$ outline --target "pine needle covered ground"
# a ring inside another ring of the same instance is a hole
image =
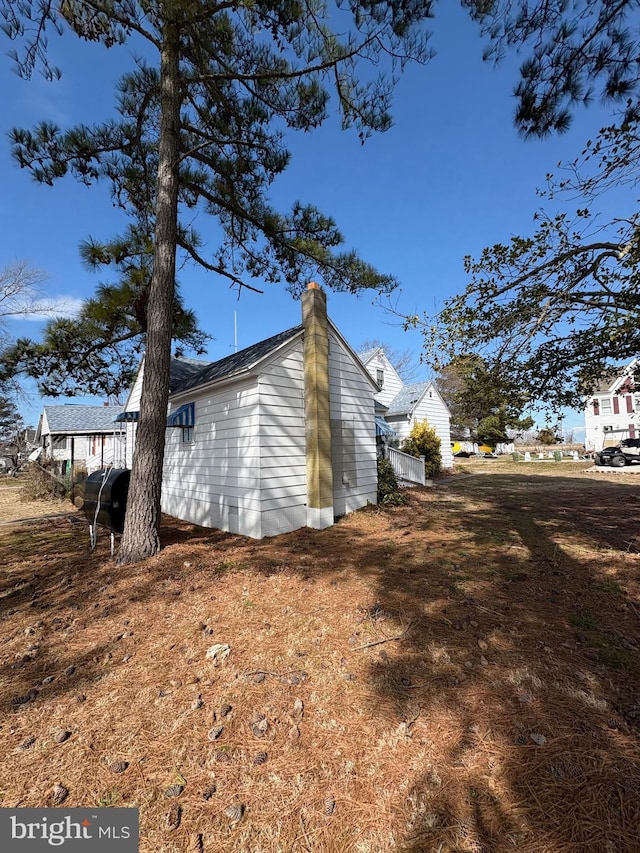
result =
[[[183,851],[358,853],[484,851],[488,853],[631,853],[640,849],[640,560],[635,543],[640,535],[640,481],[627,474],[604,476],[584,473],[584,466],[543,464],[524,469],[492,460],[474,477],[453,477],[430,490],[412,490],[408,507],[361,510],[326,531],[304,530],[258,542],[165,519],[165,548],[158,557],[133,567],[116,568],[104,533],[91,553],[86,523],[80,514],[0,528],[0,705],[1,805],[6,806],[79,806],[138,806],[143,853]]]

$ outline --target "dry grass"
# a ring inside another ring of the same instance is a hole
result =
[[[136,567],[117,568],[109,558],[107,535],[91,554],[85,522],[79,516],[0,530],[0,615],[2,806],[45,806],[56,782],[70,790],[65,806],[129,805],[140,808],[142,853],[194,850],[272,853],[276,851],[494,853],[631,853],[640,849],[639,557],[633,544],[639,533],[640,482],[630,477],[603,478],[561,465],[527,475],[503,465],[485,466],[486,476],[452,478],[434,490],[414,490],[408,507],[358,512],[325,532],[304,530],[259,543],[166,520],[163,554]],[[231,653],[219,662],[205,656],[213,644],[229,644]]]

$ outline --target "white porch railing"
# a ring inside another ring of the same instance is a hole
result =
[[[396,476],[400,480],[426,485],[426,479],[424,457],[417,458],[407,454],[389,446],[387,449],[389,460]]]

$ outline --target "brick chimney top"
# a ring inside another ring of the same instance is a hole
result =
[[[310,281],[307,286],[307,290],[318,290],[320,289],[320,285],[314,281]]]

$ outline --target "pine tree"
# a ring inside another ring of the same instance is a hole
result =
[[[177,250],[238,288],[256,288],[255,281],[284,282],[295,292],[310,276],[322,278],[326,286],[354,292],[365,286],[386,290],[396,283],[360,260],[354,252],[335,252],[342,239],[334,222],[313,207],[296,203],[287,216],[271,208],[267,195],[270,184],[289,162],[281,127],[309,131],[327,119],[331,91],[335,92],[343,127],[355,126],[361,138],[390,127],[389,108],[392,78],[358,79],[357,64],[364,61],[367,68],[386,64],[392,74],[410,59],[425,61],[430,55],[420,25],[431,13],[431,3],[418,0],[350,3],[348,9],[318,0],[253,0],[249,2],[190,0],[63,0],[58,7],[47,0],[3,0],[0,9],[8,35],[21,43],[22,50],[13,54],[20,72],[28,77],[38,65],[51,80],[60,73],[47,62],[46,32],[70,30],[80,38],[110,47],[127,42],[155,52],[157,68],[142,60],[120,83],[118,108],[121,119],[92,127],[82,125],[64,133],[51,123],[13,132],[14,155],[40,182],[51,183],[69,173],[88,184],[103,178],[111,181],[114,199],[153,234],[152,276],[146,306],[145,369],[126,523],[119,555],[120,563],[135,562],[159,551],[160,496],[175,297],[175,279]],[[200,208],[217,218],[224,236],[213,257],[205,257],[199,235],[181,224],[180,213]]]

